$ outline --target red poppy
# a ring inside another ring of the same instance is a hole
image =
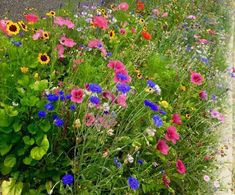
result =
[[[144,6],[145,7],[143,2],[139,0],[137,3],[137,10],[141,11],[144,10]]]
[[[152,36],[150,35],[151,34],[146,31],[143,31],[142,33],[142,37],[147,40],[151,40],[152,38]]]

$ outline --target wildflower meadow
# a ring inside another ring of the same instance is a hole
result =
[[[22,19],[18,20],[0,16],[0,171],[0,188],[3,195],[80,194],[84,195],[113,194],[165,195],[171,194],[182,195],[212,195],[223,185],[223,181],[218,179],[215,171],[217,167],[215,157],[218,152],[218,136],[216,130],[225,119],[223,106],[226,101],[227,83],[224,77],[235,77],[235,69],[227,67],[226,56],[230,24],[229,19],[230,1],[214,0],[151,0],[128,0],[122,1],[91,3],[81,6],[77,3],[69,2],[63,7],[57,10],[49,10],[43,15],[31,8],[22,11]]]

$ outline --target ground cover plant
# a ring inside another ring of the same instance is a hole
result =
[[[218,153],[216,127],[225,121],[221,104],[225,99],[227,88],[223,73],[227,71],[226,58],[226,43],[229,26],[228,11],[230,2],[218,1],[183,1],[179,0],[169,1],[116,1],[112,4],[101,3],[80,8],[74,3],[56,11],[51,10],[44,16],[40,16],[36,10],[27,9],[23,21],[13,21],[9,18],[0,19],[0,69],[0,156],[1,189],[3,194],[152,194],[212,194],[219,188],[221,183],[213,172],[216,168],[214,157]]]

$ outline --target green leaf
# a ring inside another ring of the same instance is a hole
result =
[[[23,183],[21,182],[16,183],[16,181],[12,178],[11,177],[9,181],[3,181],[1,186],[2,190],[2,195],[21,195],[23,187]]]
[[[0,109],[0,127],[8,127],[10,125],[10,121],[9,117],[6,113],[4,109]]]
[[[10,145],[6,143],[0,143],[0,153],[2,156],[8,153],[11,149],[12,145]]]
[[[48,81],[46,80],[40,80],[42,81],[37,81],[29,87],[32,87],[30,88],[36,91],[42,91],[48,87]]]
[[[30,136],[25,136],[24,135],[23,140],[26,145],[33,145],[34,143],[34,139],[29,137]]]
[[[51,126],[49,121],[44,121],[40,123],[39,127],[45,132],[48,132],[46,131],[50,130]]]
[[[2,175],[6,175],[10,173],[12,169],[13,168],[4,166],[4,163],[1,163],[0,166],[0,171]]]
[[[30,165],[32,161],[32,159],[29,155],[29,157],[25,157],[23,160],[23,163],[27,165]]]
[[[46,153],[49,148],[49,142],[47,138],[47,135],[44,135],[44,137],[42,141],[41,146]]]
[[[4,162],[4,166],[9,167],[14,167],[14,166],[16,163],[16,159],[14,155],[9,155],[5,158]]]
[[[38,129],[36,125],[35,124],[31,124],[27,127],[28,131],[32,134],[35,134],[36,133]]]
[[[32,158],[33,159],[37,160],[41,160],[42,158],[46,153],[49,148],[49,142],[47,138],[47,135],[44,135],[43,139],[40,145],[41,146],[37,146],[32,149],[30,153],[30,155]]]
[[[27,86],[29,83],[29,76],[25,75],[21,78],[23,79],[18,80],[18,84],[22,85],[23,86]]]
[[[17,121],[13,124],[13,128],[15,132],[17,132],[21,130],[22,126],[23,125],[19,122],[21,121]]]

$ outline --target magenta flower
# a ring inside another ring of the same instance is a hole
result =
[[[72,97],[71,95],[71,101],[77,103],[82,103],[84,95],[84,93],[82,89],[73,89],[71,92]]]
[[[60,40],[59,40],[61,45],[63,45],[70,48],[76,45],[76,41],[75,43],[74,40],[66,37],[64,34],[63,36],[61,36]]]
[[[125,11],[128,10],[129,6],[128,3],[124,2],[122,2],[122,3],[118,5],[118,9],[121,10]]]
[[[182,123],[181,119],[179,114],[175,113],[174,113],[172,117],[172,122],[176,124],[181,125]]]
[[[126,30],[123,28],[121,28],[119,32],[121,33],[119,34],[125,35],[126,34]]]
[[[162,177],[162,180],[165,186],[168,188],[170,187],[170,180],[166,174],[165,173]]]
[[[93,25],[99,28],[106,30],[108,27],[108,21],[102,16],[96,16],[91,20],[93,21]]]
[[[38,20],[38,16],[37,16],[34,14],[26,14],[25,16],[25,20],[26,19],[28,23],[36,23]]]
[[[91,113],[87,113],[89,114],[86,114],[84,118],[84,123],[85,121],[86,126],[88,126],[88,127],[93,125],[95,121],[95,118],[93,114]]]
[[[165,135],[165,139],[172,142],[174,144],[176,144],[176,141],[180,140],[179,139],[179,134],[177,133],[177,129],[173,126],[171,126],[167,128],[167,133]]]
[[[184,164],[181,160],[177,160],[176,165],[177,171],[181,174],[185,174],[186,172],[186,168]]]
[[[90,40],[88,44],[88,47],[93,48],[98,48],[100,45],[102,47],[103,46],[103,42],[98,39],[92,39],[94,40]]]
[[[168,155],[169,150],[169,146],[167,145],[165,141],[160,139],[157,144],[156,147],[156,149],[160,151],[162,154],[167,155]]]
[[[127,107],[126,100],[126,95],[122,94],[121,96],[120,94],[117,98],[117,104],[121,106],[122,107]]]
[[[203,100],[207,100],[208,96],[206,91],[200,91],[199,93],[199,97]]]
[[[115,71],[118,70],[125,70],[125,66],[121,61],[117,60],[110,60],[108,64],[108,67],[114,69]]]
[[[108,91],[104,91],[102,94],[102,98],[105,99],[107,99],[112,102],[115,100],[115,96],[110,92]]]
[[[200,73],[192,72],[191,73],[191,82],[196,85],[202,85],[202,84],[204,80],[204,79]]]
[[[58,57],[60,58],[64,58],[64,49],[63,45],[59,44],[56,46],[56,49],[58,53]]]

